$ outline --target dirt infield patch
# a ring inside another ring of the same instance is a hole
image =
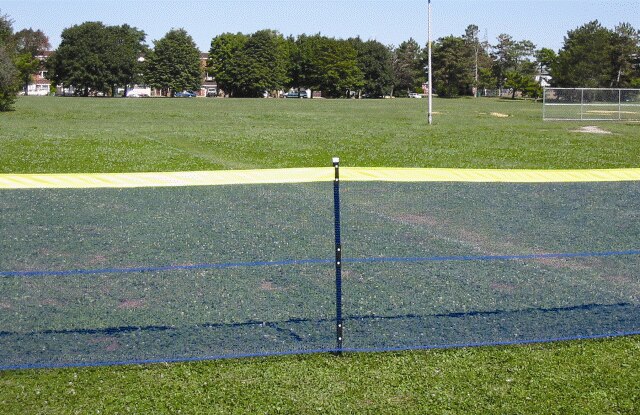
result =
[[[586,111],[587,113],[600,114],[604,115],[617,114],[637,114],[637,112],[632,111],[628,111],[608,110],[589,110],[591,111]]]
[[[611,134],[611,132],[596,126],[585,126],[575,130],[570,130],[570,132],[586,133],[597,134]]]

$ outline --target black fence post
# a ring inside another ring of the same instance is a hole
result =
[[[336,284],[336,338],[337,342],[336,349],[336,354],[339,355],[342,353],[343,343],[343,329],[342,306],[342,259],[341,236],[340,207],[340,202],[339,167],[339,157],[333,157],[333,164],[335,172],[334,187],[334,218],[335,240],[335,262]]]

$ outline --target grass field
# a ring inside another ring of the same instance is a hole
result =
[[[610,135],[583,134],[571,132],[585,123],[541,122],[542,108],[540,103],[491,99],[435,100],[434,126],[426,130],[426,100],[241,100],[99,99],[34,97],[18,100],[16,112],[1,114],[2,151],[0,155],[0,173],[165,171],[328,166],[332,156],[341,156],[344,166],[511,168],[602,168],[635,167],[640,165],[640,145],[637,138],[639,124],[606,123],[602,126],[614,133]]]
[[[585,123],[542,123],[540,103],[502,100],[435,100],[435,126],[426,126],[425,100],[348,101],[344,100],[144,100],[51,98],[21,98],[14,113],[0,114],[0,173],[159,171],[324,166],[337,154],[345,165],[382,166],[531,168],[594,168],[637,167],[640,163],[638,124],[599,123],[613,134],[603,135],[571,132]],[[75,369],[0,371],[0,413],[254,413],[637,413],[640,409],[640,395],[633,386],[640,384],[640,338],[625,338],[511,347],[494,347],[399,353],[350,354],[341,358],[328,355],[293,356],[191,363]]]

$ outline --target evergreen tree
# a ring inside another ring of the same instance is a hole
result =
[[[542,48],[535,52],[535,56],[538,67],[538,72],[541,74],[546,74],[550,73],[551,69],[556,63],[558,58],[556,53],[554,50],[547,48]]]
[[[508,34],[502,34],[498,36],[498,43],[494,48],[493,58],[494,60],[493,71],[496,78],[498,87],[500,88],[504,87],[507,80],[507,73],[517,73],[523,76],[533,76],[531,72],[531,59],[535,52],[535,45],[528,40],[516,41]]]
[[[638,59],[640,58],[640,32],[628,23],[622,23],[614,28],[612,35],[612,69],[613,69],[611,86],[617,88],[628,87],[640,84],[640,67]]]
[[[463,37],[467,51],[470,56],[473,63],[473,74],[474,78],[472,86],[472,94],[476,97],[478,88],[480,81],[480,58],[481,54],[484,50],[479,39],[479,26],[471,24],[465,29],[465,34]]]
[[[400,95],[420,90],[422,84],[425,80],[425,69],[421,57],[421,52],[420,47],[414,39],[410,38],[408,41],[402,42],[394,52],[393,60],[394,82],[394,95]]]
[[[463,38],[452,36],[448,36],[437,40],[434,45],[433,52],[433,64],[434,68],[433,73],[434,86],[437,94],[443,97],[454,97],[471,93],[474,82],[474,56],[468,53],[469,50]]]
[[[556,63],[552,68],[553,83],[557,86],[568,87],[588,87],[595,88],[612,86],[612,75],[615,71],[612,60],[613,52],[612,42],[614,34],[595,20],[569,32],[565,39],[564,44],[558,55]]]

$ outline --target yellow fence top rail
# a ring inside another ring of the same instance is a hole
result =
[[[112,188],[222,185],[245,184],[299,183],[333,181],[334,170],[331,166],[321,168],[300,168],[182,172],[116,173],[103,173],[35,174],[0,174],[0,189],[76,188]],[[342,181],[431,182],[490,182],[525,183],[584,182],[640,181],[640,168],[618,169],[564,170],[515,170],[481,169],[413,168],[371,168],[341,167],[340,176]]]

